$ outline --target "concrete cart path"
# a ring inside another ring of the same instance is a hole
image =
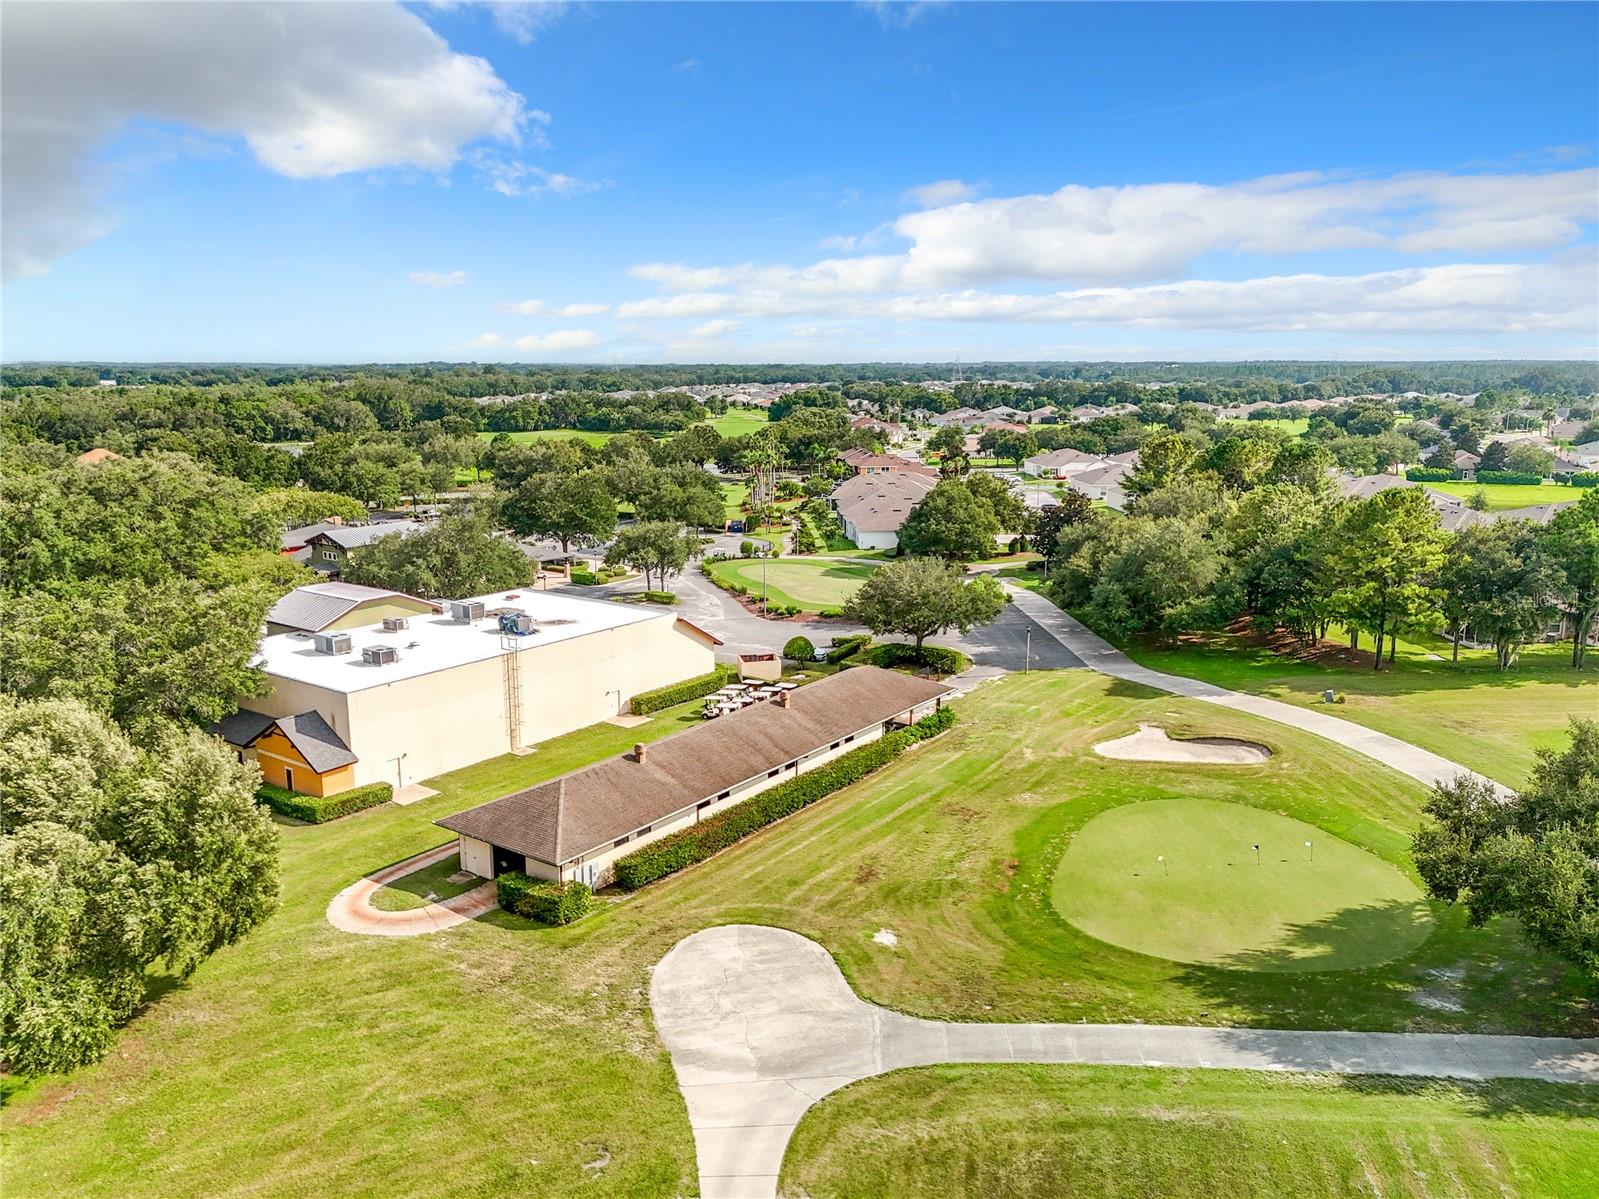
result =
[[[706,1199],[772,1199],[790,1135],[809,1106],[831,1092],[863,1078],[906,1067],[944,1063],[1034,1062],[1384,1074],[1471,1079],[1507,1077],[1599,1084],[1599,1041],[1507,1036],[1290,1031],[1147,1025],[961,1024],[914,1018],[869,1004],[854,994],[825,948],[791,931],[761,926],[733,925],[706,929],[679,942],[655,968],[649,992],[655,1023],[669,1049],[694,1131],[702,1196]]]
[[[458,841],[450,841],[369,875],[340,891],[329,903],[325,916],[335,928],[348,933],[379,936],[418,936],[449,928],[480,916],[496,906],[496,888],[492,880],[448,900],[424,903],[421,907],[399,911],[382,911],[371,906],[370,900],[379,888],[394,880],[458,853]]]
[[[1195,679],[1163,673],[1139,665],[1051,602],[1031,591],[1004,583],[1015,605],[1075,654],[1090,669],[1134,683],[1258,716],[1319,736],[1380,762],[1430,787],[1437,782],[1447,782],[1460,775],[1470,775],[1490,784],[1502,797],[1511,794],[1506,787],[1441,756],[1355,723],[1294,704],[1234,691]]]

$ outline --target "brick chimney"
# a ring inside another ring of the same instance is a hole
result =
[[[634,756],[636,761],[641,764],[646,763],[647,751],[647,745],[641,742],[634,745]]]
[[[779,707],[786,709],[790,707],[790,691],[784,690],[778,694],[777,701]]]

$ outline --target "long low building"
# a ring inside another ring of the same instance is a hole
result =
[[[717,638],[661,607],[568,597],[564,594],[528,590],[485,595],[445,604],[442,613],[388,614],[359,627],[273,634],[263,638],[257,663],[271,688],[215,729],[246,758],[259,762],[267,782],[320,796],[383,780],[400,787],[540,742],[623,713],[632,696],[712,671]]]
[[[841,483],[830,495],[831,505],[838,514],[846,537],[861,549],[892,549],[897,547],[899,531],[914,508],[938,482],[937,475],[914,472],[893,472],[873,474],[859,474]]]
[[[862,665],[659,741],[436,822],[459,835],[461,868],[485,878],[516,870],[551,881],[580,881],[597,888],[611,883],[616,860],[644,845],[684,828],[936,710],[953,689],[943,683]]]

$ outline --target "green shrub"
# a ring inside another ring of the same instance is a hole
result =
[[[599,576],[592,572],[580,569],[573,569],[570,573],[570,580],[574,585],[589,586],[597,585],[600,581]]]
[[[808,663],[814,660],[815,652],[814,644],[807,638],[803,636],[795,636],[786,643],[783,650],[783,657],[796,662]]]
[[[1416,466],[1408,468],[1406,472],[1406,479],[1413,482],[1440,482],[1447,481],[1454,477],[1455,472],[1445,468]]]
[[[615,883],[631,891],[708,858],[745,837],[861,779],[892,760],[911,745],[941,733],[955,722],[954,712],[945,707],[907,728],[891,733],[739,803],[688,828],[669,835],[621,858],[615,865]]]
[[[636,715],[647,715],[709,694],[725,685],[733,673],[731,667],[719,666],[712,672],[634,696],[629,703],[630,711]]]
[[[354,788],[326,797],[299,794],[268,783],[262,783],[257,791],[257,799],[279,814],[310,823],[323,823],[391,801],[393,792],[393,786],[385,781]]]
[[[587,915],[592,908],[592,892],[586,884],[575,881],[560,883],[537,879],[520,872],[508,872],[496,878],[496,892],[498,905],[508,912],[549,925],[563,925],[571,923]]]
[[[942,675],[957,674],[971,666],[970,660],[958,651],[936,646],[924,645],[919,653],[914,646],[900,643],[882,643],[860,652],[859,661],[890,669],[901,666],[919,666]]]
[[[1540,485],[1543,481],[1542,476],[1534,473],[1510,471],[1477,471],[1476,480],[1481,483],[1498,484],[1531,485]]]
[[[837,664],[856,654],[871,641],[869,635],[863,634],[849,636],[836,640],[826,655],[826,662],[833,664]]]
[[[667,605],[674,605],[678,602],[678,598],[674,593],[666,591],[647,590],[641,593],[641,598],[646,602]]]
[[[1593,471],[1584,471],[1558,477],[1558,481],[1578,488],[1586,488],[1599,487],[1599,472]]]
[[[740,541],[739,550],[739,556],[742,558],[749,558],[753,556],[755,547],[754,542],[748,538]]]

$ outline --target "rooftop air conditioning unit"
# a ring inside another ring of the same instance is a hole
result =
[[[382,627],[385,632],[397,632],[408,628],[408,618],[402,616],[400,617],[385,617],[382,621]]]
[[[379,666],[395,663],[398,659],[397,652],[392,646],[377,645],[363,648],[362,653],[363,662],[368,665]]]
[[[313,635],[314,646],[317,653],[329,655],[340,655],[350,653],[352,648],[351,636],[347,633],[319,633]]]
[[[485,604],[481,601],[450,601],[450,608],[452,617],[456,622],[465,623],[483,619],[485,615]]]
[[[499,628],[502,633],[518,636],[524,636],[532,634],[536,631],[534,622],[531,616],[524,612],[515,610],[500,613],[498,619]]]

